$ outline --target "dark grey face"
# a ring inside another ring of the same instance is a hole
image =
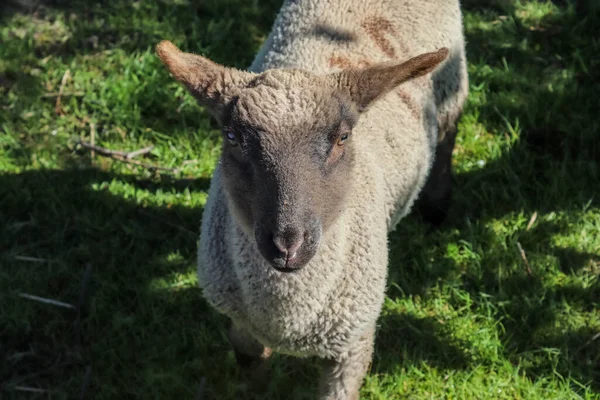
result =
[[[227,107],[223,121],[223,143],[222,164],[225,187],[240,223],[252,230],[260,252],[273,267],[282,272],[296,271],[308,263],[317,251],[322,235],[339,215],[348,192],[354,154],[351,136],[351,131],[358,117],[350,104],[334,93],[324,94],[322,99],[316,99],[315,106],[297,110],[275,95],[273,100],[275,104],[268,111],[269,101],[264,99],[255,106],[255,99],[246,99],[243,93]]]

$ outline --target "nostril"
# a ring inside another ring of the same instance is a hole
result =
[[[303,236],[303,241],[307,243],[312,243],[312,236],[308,233],[310,232],[306,231]]]
[[[282,237],[278,236],[272,239],[276,247],[279,251],[285,255],[287,255],[288,250]]]
[[[298,237],[288,248],[288,258],[290,258],[290,259],[295,257],[296,253],[301,246],[303,242],[303,238],[302,237]]]
[[[305,235],[301,235],[294,232],[287,231],[283,234],[276,234],[273,238],[273,242],[280,253],[282,253],[285,258],[289,260],[295,258],[297,252],[303,244]]]

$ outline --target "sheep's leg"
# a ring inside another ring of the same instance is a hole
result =
[[[268,359],[271,355],[273,351],[269,348],[264,346],[251,336],[247,331],[233,323],[232,324],[229,331],[229,340],[232,345],[237,363],[243,368],[255,371],[262,369]]]
[[[444,132],[444,137],[437,145],[434,163],[428,179],[424,187],[418,202],[419,211],[425,220],[434,225],[439,225],[445,220],[450,206],[452,195],[452,154],[455,142],[457,132],[456,127]]]
[[[321,384],[320,400],[359,400],[359,391],[372,359],[374,340],[374,329],[372,329],[351,347],[352,348],[337,360],[325,360],[325,368]]]
[[[249,380],[250,385],[249,389],[251,392],[260,393],[266,389],[268,382],[268,364],[267,360],[271,355],[273,351],[269,348],[264,346],[255,339],[244,329],[232,323],[229,332],[229,340],[232,345],[237,363],[241,368],[245,378]]]

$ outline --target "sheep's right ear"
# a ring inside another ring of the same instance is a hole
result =
[[[228,68],[213,62],[206,58],[195,54],[182,52],[172,43],[166,40],[159,43],[156,47],[157,54],[176,80],[180,82],[191,92],[202,105],[206,106],[217,119],[221,119],[223,108],[255,75],[249,72]]]
[[[419,77],[431,72],[443,61],[447,58],[449,52],[447,48],[442,48],[435,52],[421,54],[402,63],[392,62],[381,63],[368,68],[359,70],[355,69],[345,70],[334,74],[333,76],[335,83],[339,88],[348,92],[351,98],[356,104],[361,112],[366,110],[369,105],[402,83],[411,79]]]

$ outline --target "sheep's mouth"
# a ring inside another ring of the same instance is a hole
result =
[[[281,267],[273,265],[272,266],[273,268],[279,272],[281,272],[287,274],[295,273],[303,269],[303,266],[298,267],[294,268],[285,267]]]
[[[276,270],[283,273],[294,273],[299,271],[303,269],[313,256],[312,252],[308,251],[307,253],[300,254],[292,258],[276,257],[269,260],[272,267]]]

